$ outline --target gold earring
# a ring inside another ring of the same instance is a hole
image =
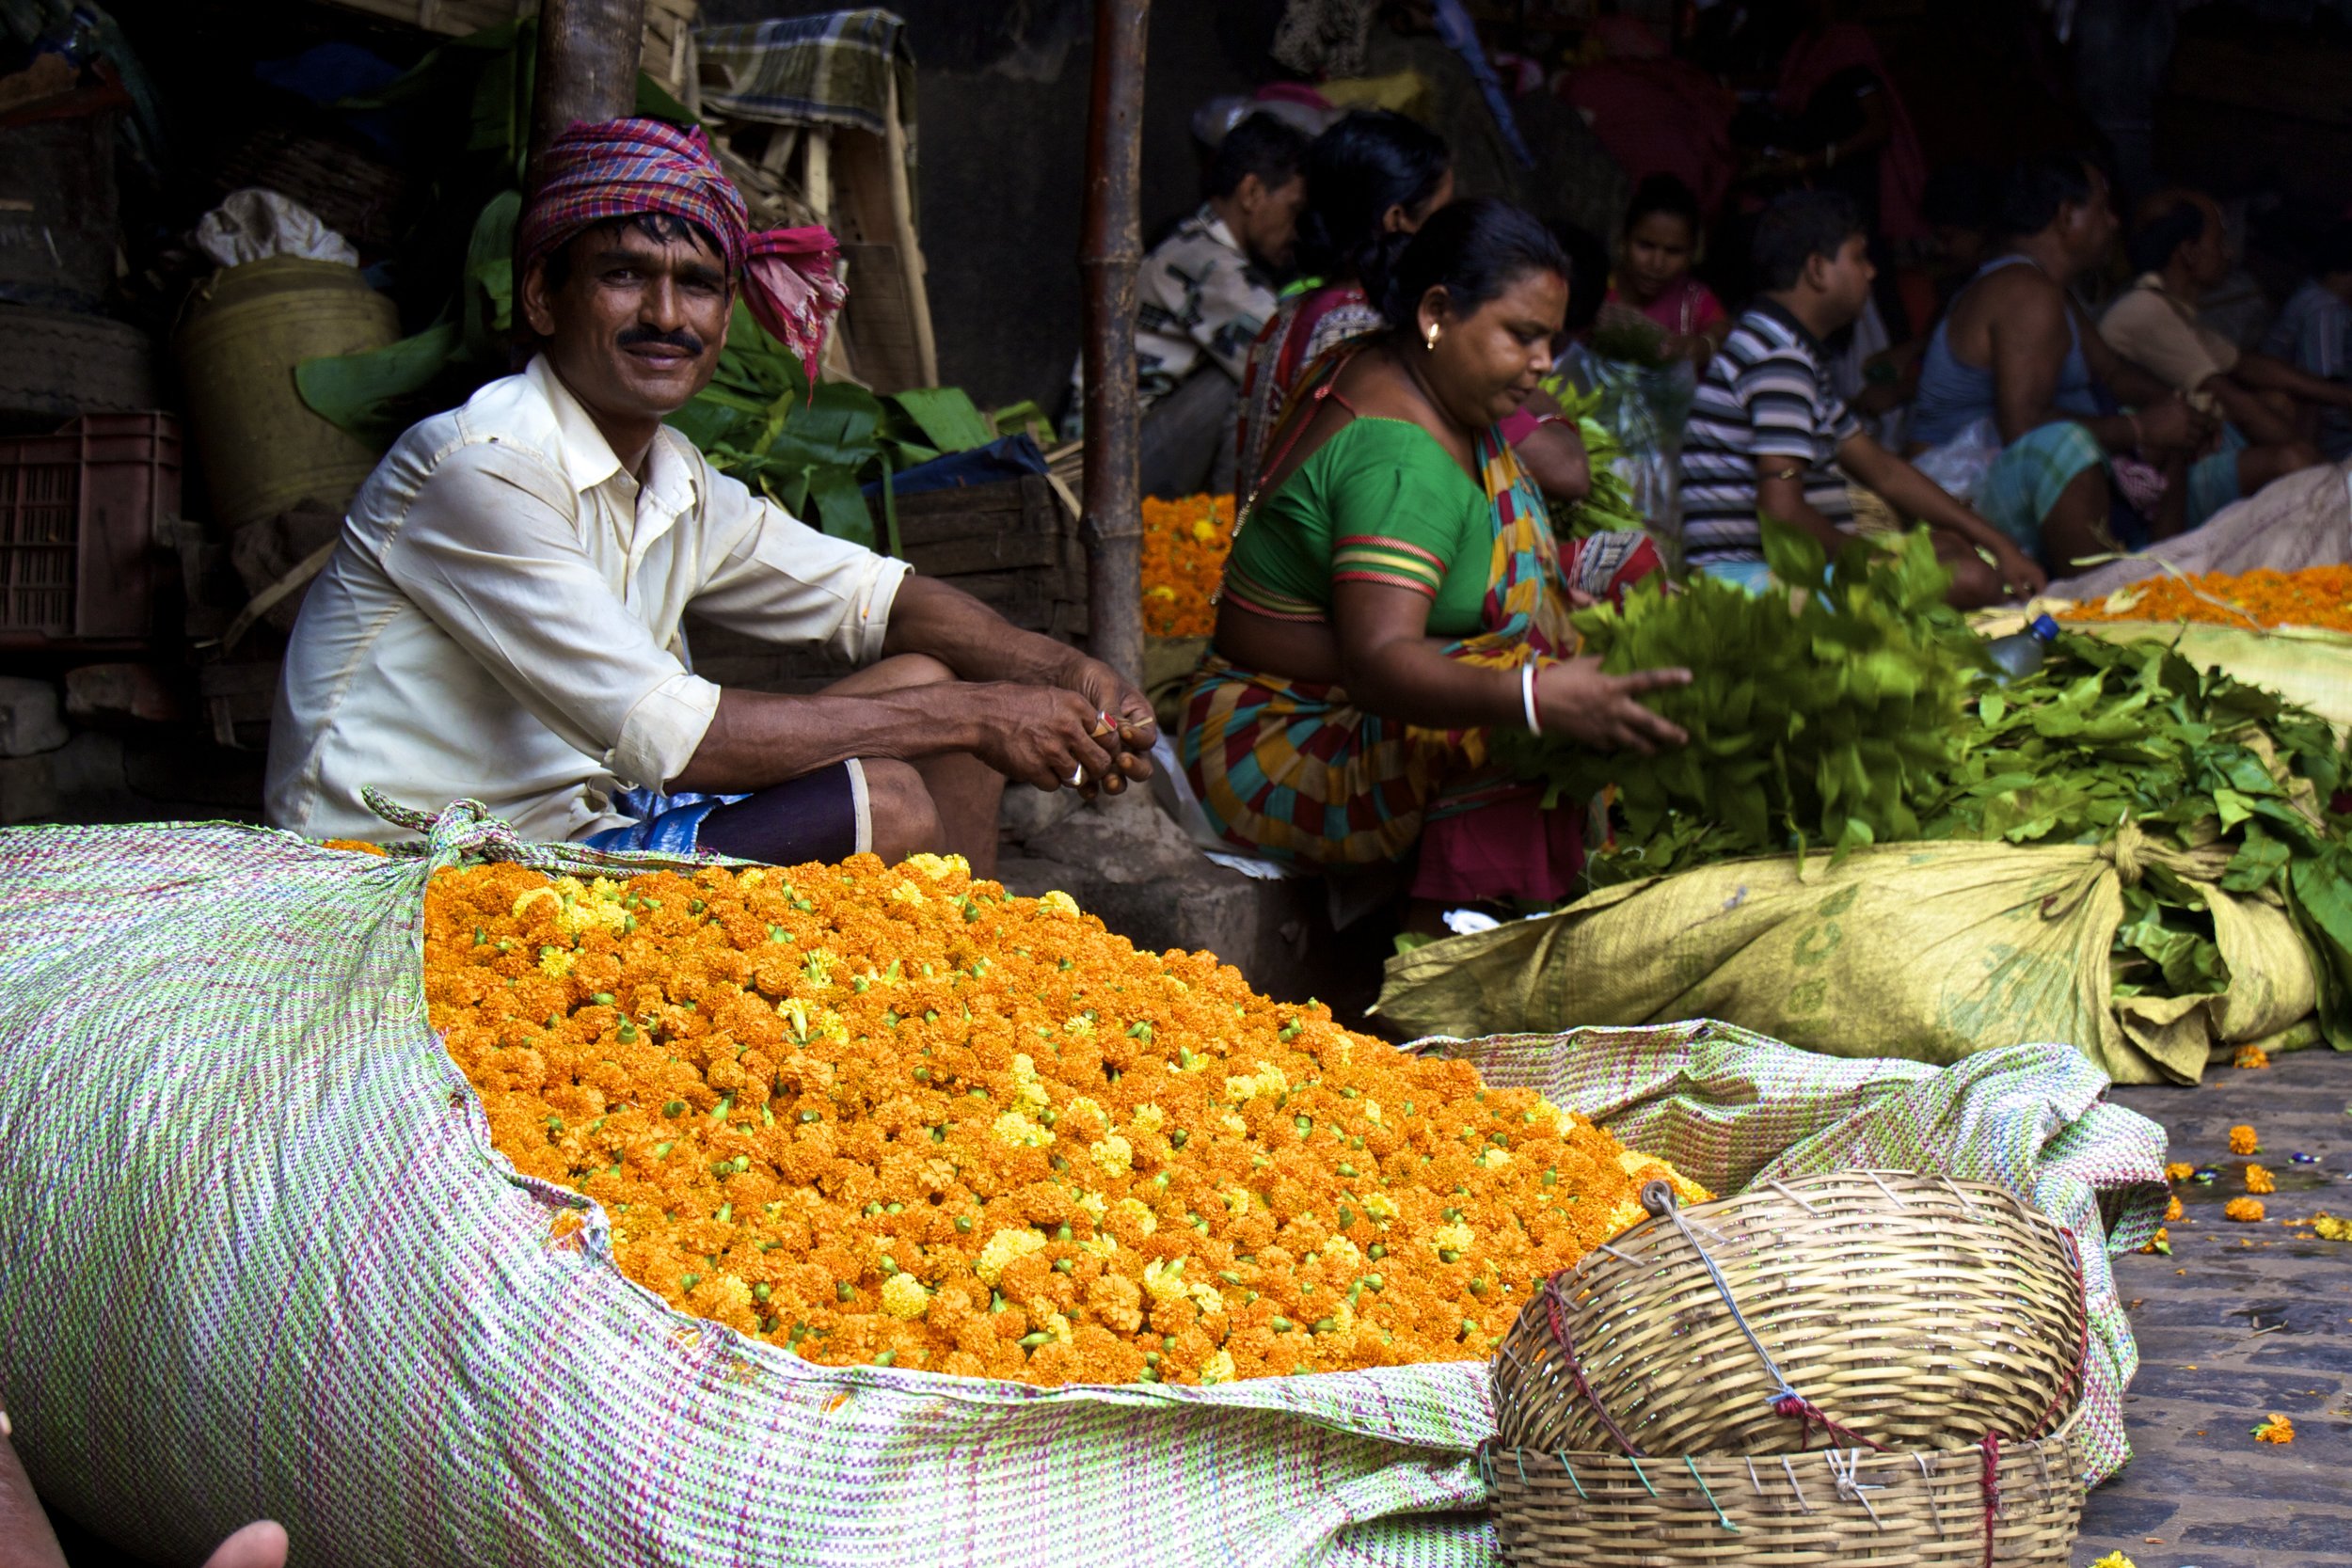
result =
[[[1441,327],[1439,324],[1432,322],[1426,329],[1424,335],[1424,350],[1433,353],[1441,334]]]

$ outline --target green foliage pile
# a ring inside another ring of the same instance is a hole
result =
[[[881,397],[850,383],[819,381],[812,390],[798,358],[760,328],[739,299],[712,384],[668,421],[694,443],[713,465],[797,515],[816,520],[825,532],[898,554],[895,511],[887,480],[912,466],[994,440],[989,422],[960,388],[920,388]],[[883,480],[884,539],[880,542],[861,485]]]
[[[1581,395],[1562,380],[1545,383],[1560,404],[1566,417],[1576,421],[1588,461],[1591,487],[1586,499],[1565,511],[1556,532],[1561,539],[1576,539],[1605,531],[1639,531],[1647,528],[1630,490],[1614,464],[1623,448],[1615,436],[1598,418],[1605,395],[1599,388]]]
[[[1622,610],[1602,606],[1581,613],[1574,622],[1606,673],[1679,666],[1692,671],[1692,685],[1653,694],[1650,705],[1691,734],[1690,746],[1649,757],[1597,754],[1572,745],[1530,741],[1521,755],[1527,771],[1549,784],[1551,798],[1586,799],[1613,784],[1622,825],[1618,852],[1594,861],[1596,881],[1661,874],[1721,859],[1799,847],[1842,847],[1921,836],[1916,804],[1956,757],[1960,710],[1976,658],[1964,625],[1941,601],[1947,578],[1923,531],[1890,553],[1855,540],[1832,563],[1819,543],[1796,530],[1768,524],[1765,549],[1783,582],[1822,584],[1819,589],[1757,595],[1702,574],[1674,593],[1645,583],[1628,595]]]
[[[2332,805],[2347,783],[2347,756],[2325,720],[2216,669],[2198,669],[2162,641],[2116,642],[2063,632],[2035,673],[1995,686],[1979,643],[1941,602],[1945,578],[1923,531],[1888,555],[1856,541],[1829,564],[1810,539],[1768,523],[1765,548],[1780,581],[1824,586],[1755,595],[1701,577],[1673,596],[1644,591],[1576,622],[1607,673],[1687,665],[1694,684],[1651,700],[1692,735],[1689,748],[1651,758],[1591,756],[1541,741],[1504,754],[1571,800],[1615,785],[1616,842],[1591,857],[1587,877],[1597,887],[1744,856],[1920,840],[2093,845],[2139,834],[2149,847],[2123,889],[2126,914],[2113,949],[2116,994],[2209,994],[2228,984],[2203,887],[2272,900],[2290,910],[2322,970],[2322,1022],[2331,1041],[2352,1048],[2352,842]]]

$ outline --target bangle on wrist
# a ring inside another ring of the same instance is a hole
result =
[[[1530,660],[1520,667],[1520,688],[1525,723],[1531,735],[1540,736],[1542,733],[1535,697],[1534,685],[1536,666],[1532,657]]]

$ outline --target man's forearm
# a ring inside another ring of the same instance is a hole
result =
[[[940,659],[965,681],[1008,681],[1037,685],[1055,685],[1083,656],[1072,647],[1014,626],[973,596],[935,579],[911,575],[902,581],[893,604],[883,647],[884,657],[916,652]]]
[[[2304,401],[2352,407],[2352,385],[2313,376],[2290,362],[2260,353],[2242,354],[2234,374],[2251,388],[2282,391]]]
[[[1850,444],[1854,451],[1840,451],[1839,462],[1858,482],[1881,495],[1900,516],[1920,518],[1931,526],[1947,530],[1972,543],[1988,547],[2007,546],[2008,541],[1986,522],[1908,463],[1864,436]]]
[[[2248,386],[2223,374],[2207,378],[2201,388],[2210,394],[2222,413],[2253,443],[2263,445],[2285,443],[2296,437],[2294,427]]]
[[[1759,488],[1757,512],[1760,520],[1771,519],[1799,528],[1823,545],[1834,556],[1850,538],[1805,500],[1795,482],[1789,482],[1785,487],[1767,483]]]
[[[712,721],[684,771],[663,786],[675,790],[730,794],[761,789],[854,757],[881,757],[911,761],[946,752],[977,751],[989,706],[986,695],[965,683],[915,687],[865,697],[820,694],[795,696],[729,689],[722,692]]]

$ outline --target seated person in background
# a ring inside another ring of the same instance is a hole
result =
[[[1365,278],[1383,271],[1430,215],[1454,198],[1452,158],[1442,138],[1415,120],[1389,111],[1358,111],[1342,118],[1314,140],[1307,161],[1308,202],[1298,220],[1297,261],[1310,277],[1285,298],[1249,347],[1241,381],[1237,478],[1244,494],[1263,470],[1267,434],[1299,377],[1329,349],[1382,327],[1378,307],[1367,297]]]
[[[1804,529],[1834,554],[1855,530],[1848,481],[1867,487],[1903,517],[1922,518],[1933,531],[1938,556],[1952,571],[1951,602],[1969,608],[2030,595],[2045,586],[2044,574],[2004,535],[1867,435],[1832,388],[1823,340],[1857,320],[1868,303],[1874,274],[1857,208],[1842,192],[1798,191],[1778,198],[1758,223],[1754,241],[1754,271],[1766,292],[1739,320],[1700,382],[1680,452],[1682,538],[1690,566],[1760,591],[1767,578],[1759,519],[1765,515]]]
[[[2110,525],[2110,504],[2124,489],[2110,480],[2110,454],[2138,453],[2144,462],[2133,472],[2161,493],[2152,534],[2166,537],[2183,528],[2189,455],[2208,441],[2215,426],[2152,374],[2113,353],[2066,292],[2076,277],[2105,263],[2118,228],[2105,174],[2077,155],[2051,153],[2021,164],[2005,183],[2001,212],[2004,244],[1959,294],[1931,338],[1913,416],[1912,451],[1988,443],[1996,452],[1970,499],[1972,506],[2028,555],[2059,573],[2089,557],[2120,549]],[[2234,456],[2216,453],[2201,461],[2234,468]],[[2138,411],[2118,411],[2117,396]]]
[[[1017,628],[971,597],[865,548],[817,532],[709,465],[665,420],[709,383],[725,342],[738,287],[760,323],[814,364],[840,287],[830,276],[832,239],[819,229],[756,233],[699,131],[629,119],[570,127],[545,152],[542,183],[517,224],[518,312],[537,342],[530,366],[405,434],[357,495],[333,557],[308,594],[284,663],[268,756],[265,808],[271,825],[313,837],[385,841],[404,835],[362,800],[371,785],[401,806],[434,813],[458,798],[480,800],[528,840],[733,856],[782,864],[951,848],[993,867],[999,796],[1007,776],[1050,790],[1147,776],[1152,721],[1146,697],[1077,650]],[[814,696],[725,689],[692,673],[680,626],[688,611],[786,646],[822,647],[866,667]]]
[[[1140,436],[1140,485],[1146,496],[1169,497],[1234,490],[1235,428],[1247,354],[1278,306],[1276,278],[1292,262],[1299,214],[1306,204],[1310,137],[1287,121],[1261,111],[1236,121],[1218,145],[1208,170],[1206,200],[1144,258],[1137,277],[1136,371],[1143,413]],[[1083,356],[1073,371],[1070,434],[1078,435],[1083,409]]]
[[[2342,386],[2352,380],[2352,223],[2339,221],[2322,235],[2312,257],[2312,274],[2288,299],[2264,342],[2265,353],[2320,381]],[[2352,455],[2352,417],[2341,407],[2322,408],[2307,429],[2326,460],[2338,463]]]
[[[1565,619],[1581,594],[1608,594],[1659,562],[1641,535],[1599,534],[1562,556],[1540,499],[1496,430],[1546,373],[1568,298],[1565,259],[1542,224],[1505,202],[1458,201],[1434,215],[1405,250],[1380,293],[1387,329],[1322,362],[1273,435],[1266,484],[1236,527],[1212,649],[1187,689],[1178,748],[1197,799],[1226,840],[1255,854],[1311,867],[1384,866],[1420,851],[1411,891],[1425,930],[1444,906],[1494,899],[1553,903],[1573,890],[1581,863],[1581,805],[1542,809],[1542,788],[1519,784],[1488,765],[1488,732],[1514,726],[1605,750],[1681,745],[1684,734],[1640,704],[1642,693],[1689,679],[1681,670],[1603,676]]]
[[[1658,329],[1660,357],[1684,359],[1703,369],[1731,330],[1731,319],[1713,293],[1692,274],[1702,229],[1697,197],[1673,175],[1656,174],[1645,179],[1632,196],[1621,234],[1619,256],[1602,309],[1599,325],[1605,331],[1633,316]]]
[[[2198,409],[2225,420],[2223,448],[2237,454],[2234,467],[2209,466],[2193,478],[2186,512],[2191,528],[2233,499],[2254,493],[2270,481],[2320,461],[2315,448],[2304,436],[2301,406],[2352,408],[2352,386],[2320,380],[2264,353],[2242,353],[2231,340],[2201,325],[2196,314],[2201,294],[2227,275],[2230,265],[2223,217],[2211,198],[2197,192],[2167,192],[2151,198],[2127,252],[2138,278],[2100,319],[2100,335],[2118,355],[2158,376]],[[2193,487],[2201,477],[2216,493],[2201,497]]]
[[[1391,112],[1350,113],[1315,140],[1309,160],[1310,201],[1299,227],[1302,260],[1321,280],[1285,299],[1249,351],[1241,388],[1235,482],[1245,502],[1264,472],[1268,436],[1299,383],[1325,356],[1384,326],[1378,309],[1368,297],[1420,227],[1454,196],[1450,158],[1442,139],[1413,120]],[[1521,464],[1548,496],[1580,500],[1591,491],[1589,465],[1575,423],[1559,419],[1559,404],[1539,391],[1502,427]]]

